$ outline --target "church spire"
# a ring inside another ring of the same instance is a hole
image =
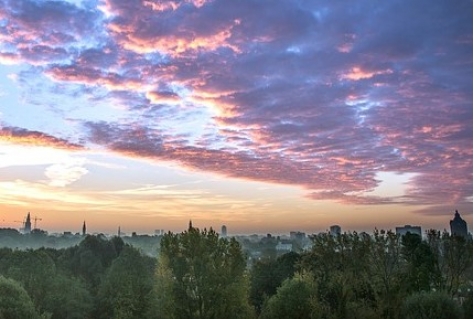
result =
[[[24,233],[30,233],[31,231],[31,221],[30,212],[28,212],[25,223],[24,224]]]
[[[82,230],[82,235],[85,236],[86,234],[86,223],[84,219]]]

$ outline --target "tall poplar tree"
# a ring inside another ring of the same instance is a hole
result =
[[[162,287],[157,287],[158,292],[161,288],[171,290],[172,300],[166,300],[160,299],[163,307],[174,310],[174,314],[167,314],[167,316],[179,319],[187,319],[196,318],[200,319],[221,318],[247,319],[253,316],[252,309],[248,301],[248,282],[246,274],[246,261],[239,243],[234,239],[219,238],[218,234],[211,229],[202,231],[190,225],[188,230],[180,234],[167,233],[161,240],[161,252],[157,276],[157,283],[168,283]],[[174,307],[169,306],[171,301]]]

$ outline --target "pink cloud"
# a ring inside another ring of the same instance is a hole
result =
[[[76,150],[80,150],[85,148],[81,145],[72,143],[65,139],[59,138],[42,132],[36,131],[31,131],[26,129],[15,127],[0,127],[0,141],[16,144],[32,146],[40,146],[57,148],[61,149]]]
[[[172,92],[166,91],[152,91],[146,93],[146,97],[149,99],[152,104],[162,104],[179,103],[181,99],[180,98],[177,94]]]
[[[143,84],[138,79],[128,78],[124,77],[117,73],[107,72],[100,69],[93,69],[77,68],[72,66],[60,67],[55,66],[46,71],[46,74],[51,76],[54,79],[58,81],[64,81],[89,85],[93,86],[97,85],[105,87],[111,90],[144,90]]]
[[[393,72],[393,71],[389,69],[376,71],[372,71],[364,70],[359,67],[353,67],[350,71],[342,75],[341,78],[355,81],[363,79],[369,79],[377,75],[388,74],[394,73]]]
[[[83,8],[61,1],[40,2],[18,0],[2,2],[0,16],[10,22],[0,28],[0,38],[5,45],[0,52],[0,63],[22,63],[37,66],[57,84],[81,84],[85,89],[99,88],[128,106],[123,123],[96,123],[85,117],[77,120],[88,124],[84,133],[88,141],[129,156],[179,162],[189,168],[240,178],[295,185],[305,188],[312,199],[330,199],[352,204],[388,203],[471,205],[468,198],[472,192],[472,55],[472,3],[466,2],[459,6],[436,3],[421,2],[411,7],[392,2],[382,4],[376,14],[363,3],[356,9],[352,6],[329,2],[323,5],[309,2],[301,7],[292,2],[248,1],[130,1],[108,0],[101,10],[85,2]],[[179,90],[185,91],[187,109],[206,109],[206,126],[199,137],[158,131],[149,119],[160,118],[180,119],[185,127],[192,115],[172,106],[181,100]],[[378,171],[417,173],[405,197],[393,199],[371,197],[360,195],[377,186],[376,175]],[[15,131],[26,140],[42,140],[41,136]],[[27,75],[23,74],[23,83],[29,83]]]
[[[163,54],[167,54],[173,57],[178,57],[191,51],[192,53],[202,51],[214,51],[220,48],[229,48],[235,53],[241,53],[240,49],[235,45],[228,42],[232,35],[232,25],[223,30],[218,30],[214,34],[202,36],[197,35],[192,32],[185,32],[181,35],[142,35],[138,33],[134,27],[119,25],[112,22],[108,26],[110,31],[118,38],[117,41],[122,47],[140,54],[155,52],[157,51]]]

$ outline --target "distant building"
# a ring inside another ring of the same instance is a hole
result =
[[[275,248],[277,252],[283,253],[286,252],[291,252],[293,247],[291,243],[286,243],[278,242],[278,243]]]
[[[330,226],[330,234],[334,236],[340,235],[341,233],[341,227],[338,225],[334,225]]]
[[[26,235],[27,234],[31,232],[31,220],[30,213],[28,212],[24,225],[23,231]]]
[[[259,235],[257,234],[253,234],[249,236],[248,237],[251,242],[258,242],[259,240]]]
[[[451,235],[454,236],[459,236],[467,238],[468,237],[468,233],[467,224],[461,217],[458,211],[456,210],[454,215],[454,219],[450,221]]]
[[[227,228],[224,224],[221,228],[221,237],[226,238],[227,236]]]
[[[301,242],[305,240],[306,234],[303,232],[295,231],[291,231],[293,232],[290,232],[290,239],[292,240],[296,240]]]
[[[82,230],[82,235],[85,236],[86,234],[86,224],[84,220]]]
[[[421,238],[422,234],[421,227],[419,226],[406,225],[402,227],[396,227],[396,234],[400,236],[403,236],[407,234],[407,233],[419,235]]]

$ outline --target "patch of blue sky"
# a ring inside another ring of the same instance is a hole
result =
[[[171,90],[178,95],[183,99],[185,99],[189,97],[191,93],[191,90],[184,85],[174,82],[173,82],[168,85]]]
[[[347,100],[346,99],[345,104],[354,108],[355,110],[355,116],[358,122],[358,126],[364,124],[366,118],[368,114],[368,113],[371,109],[380,105],[380,103],[372,101],[366,98],[359,98],[361,99]]]
[[[23,116],[28,114],[22,114],[17,112],[18,108],[23,104],[22,100],[23,100],[20,89],[18,87],[18,75],[24,68],[20,65],[2,65],[0,68],[0,95],[2,102],[0,105],[0,121],[5,125],[9,125],[14,119],[19,117],[18,126],[23,120]]]
[[[325,18],[329,15],[329,9],[327,8],[320,8],[317,10],[312,11],[312,14],[315,19],[319,22],[324,22],[322,21],[326,19]]]
[[[187,145],[196,145],[209,134],[209,127],[215,126],[213,117],[214,115],[212,111],[207,106],[190,101],[191,95],[191,91],[185,86],[175,82],[168,84],[168,89],[179,96],[181,100],[179,103],[175,104],[162,108],[162,111],[157,113],[157,117],[153,119],[162,131],[164,129],[170,134],[176,136],[187,136]]]
[[[2,97],[2,106],[0,106],[1,120],[7,125],[23,127],[32,130],[36,130],[55,135],[64,136],[78,136],[80,128],[79,123],[83,121],[106,121],[111,122],[118,121],[127,115],[127,107],[120,104],[120,99],[107,97],[104,89],[88,87],[80,84],[68,83],[58,83],[53,81],[48,77],[31,69],[25,70],[19,67],[13,68],[1,67],[0,72],[0,88],[7,93]]]
[[[152,53],[147,53],[143,55],[143,56],[147,62],[148,61],[155,65],[158,64],[165,64],[170,62],[171,61],[169,57],[169,56],[162,54],[158,52],[150,52]]]
[[[74,100],[69,102],[68,105],[69,110],[66,116],[72,119],[81,119],[89,121],[98,121],[117,122],[129,115],[128,110],[128,106],[124,104],[122,100],[114,97],[108,97],[96,98],[93,93],[85,93],[85,94],[78,96]]]
[[[286,51],[287,52],[289,53],[300,54],[302,50],[301,49],[300,47],[296,46],[291,46],[287,48]]]
[[[78,7],[85,8],[97,8],[95,7],[104,1],[96,0],[62,0],[68,3],[70,3]]]
[[[196,145],[197,141],[204,137],[206,131],[206,127],[211,120],[210,113],[206,108],[183,108],[177,107],[181,110],[176,110],[168,116],[159,118],[158,124],[161,129],[166,128],[168,133],[175,136],[187,136],[187,145]]]

